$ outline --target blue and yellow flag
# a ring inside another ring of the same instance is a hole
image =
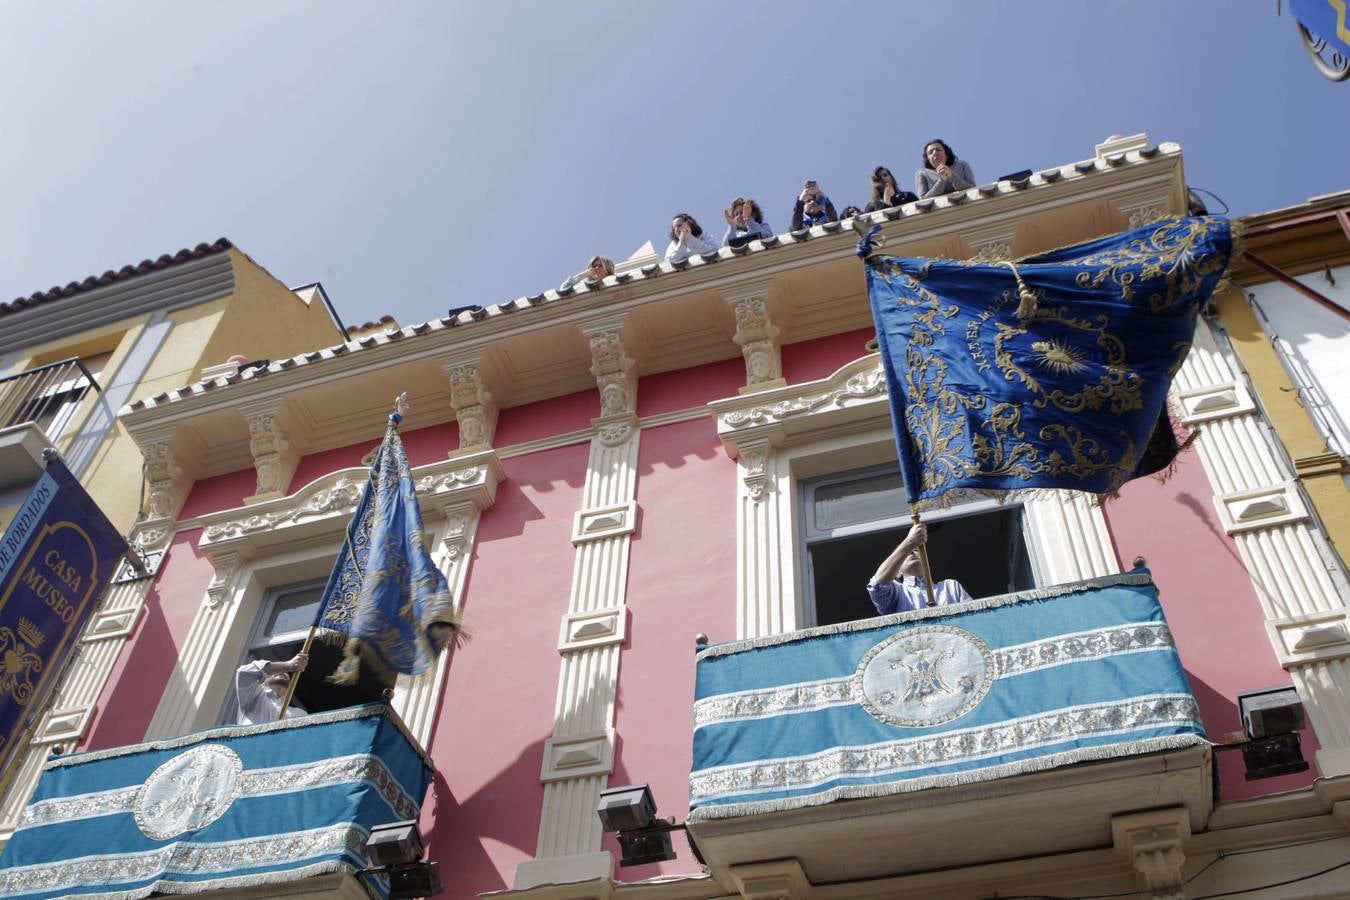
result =
[[[1113,493],[1127,480],[1165,468],[1178,452],[1167,410],[1167,390],[1189,349],[1197,317],[1226,271],[1231,249],[1229,224],[1218,217],[1172,218],[1117,235],[1025,259],[1014,264],[890,257],[871,252],[875,228],[860,244],[890,399],[901,468],[909,500],[920,509],[949,502],[948,492],[987,493],[1027,489],[1073,489],[1099,494]]]
[[[347,531],[347,537],[325,588],[316,625],[325,640],[345,643],[344,659],[329,680],[341,684],[355,684],[362,658],[384,673],[421,674],[431,667],[438,651],[458,634],[459,623],[446,580],[431,559],[425,545],[422,520],[411,470],[397,427],[402,416],[393,413],[370,472],[370,476]]]

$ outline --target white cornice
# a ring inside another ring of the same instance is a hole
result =
[[[587,329],[596,319],[609,318],[713,288],[734,292],[738,285],[852,256],[856,236],[846,230],[831,234],[818,227],[802,242],[782,235],[778,247],[738,255],[724,249],[714,264],[697,259],[677,273],[664,263],[658,272],[588,295],[584,303],[560,299],[551,291],[529,303],[523,299],[490,307],[480,321],[462,314],[454,327],[441,320],[326,349],[314,360],[275,361],[263,377],[249,372],[234,384],[218,383],[208,390],[197,385],[122,411],[121,418],[132,433],[195,418],[214,411],[271,398],[365,373],[446,355],[481,352],[504,339],[557,329],[565,324]],[[1106,201],[1150,187],[1171,198],[1173,207],[1184,202],[1180,148],[1166,143],[1147,158],[1138,151],[1063,166],[1034,174],[1023,188],[1001,181],[991,196],[982,196],[978,187],[957,195],[907,205],[897,220],[884,224],[890,250],[961,234],[975,226],[983,228],[1094,201]],[[1079,240],[1098,236],[1079,232]]]

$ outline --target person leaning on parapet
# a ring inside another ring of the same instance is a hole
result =
[[[694,218],[686,213],[679,213],[673,219],[669,235],[670,241],[664,255],[664,260],[669,263],[676,263],[684,261],[694,254],[703,254],[713,252],[718,248],[703,237],[703,231]]]
[[[915,189],[924,199],[975,187],[975,177],[971,168],[966,161],[958,159],[950,147],[941,138],[935,138],[925,145],[923,153],[923,166],[915,173]]]
[[[762,210],[753,199],[736,197],[724,212],[727,228],[723,240],[722,246],[741,247],[755,239],[764,239],[772,236],[772,229],[764,222]]]
[[[813,227],[814,225],[838,221],[838,216],[831,200],[820,189],[815,180],[807,180],[801,193],[794,204],[791,229],[795,231]]]
[[[586,269],[568,277],[559,287],[560,292],[568,290],[585,281],[599,281],[608,275],[614,274],[615,268],[613,262],[605,256],[596,255],[591,258]]]
[[[239,667],[236,672],[236,692],[238,703],[238,724],[245,725],[275,722],[280,718],[279,713],[292,676],[298,677],[307,665],[308,653],[300,652],[287,661],[256,660]],[[285,713],[288,718],[308,715],[306,711],[293,700]]]
[[[913,193],[901,190],[889,169],[884,166],[877,166],[874,170],[871,177],[871,199],[863,211],[873,212],[901,205],[918,199]]]
[[[918,551],[927,541],[927,525],[920,523],[912,527],[904,538],[880,565],[867,585],[869,596],[880,615],[916,610],[927,607],[927,592],[922,575],[922,566]],[[958,581],[950,579],[933,584],[935,604],[949,605],[972,599],[970,595]]]

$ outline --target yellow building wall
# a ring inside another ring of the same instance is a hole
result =
[[[1231,286],[1214,298],[1224,325],[1276,434],[1299,473],[1299,478],[1330,541],[1343,563],[1347,560],[1347,550],[1350,546],[1350,499],[1339,460],[1327,452],[1325,444],[1313,421],[1301,404],[1296,391],[1240,287]]]
[[[323,303],[307,304],[236,248],[229,251],[236,286],[230,295],[169,313],[170,330],[129,398],[135,401],[197,382],[203,368],[224,362],[237,353],[252,359],[278,359],[340,343],[343,339]],[[125,532],[133,526],[142,505],[142,452],[119,421],[108,433],[81,479],[87,490],[116,527]],[[116,374],[143,332],[149,316],[142,316],[34,347],[16,372],[68,357],[112,351],[105,373]],[[97,403],[91,395],[81,406],[56,445],[66,453]],[[7,523],[17,507],[0,510],[0,523]]]

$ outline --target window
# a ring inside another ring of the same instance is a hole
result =
[[[60,437],[91,387],[99,391],[98,378],[112,354],[108,352],[46,364],[0,380],[0,428],[31,421],[42,428],[52,442]]]
[[[805,625],[828,625],[877,615],[865,590],[868,579],[906,533],[911,523],[900,474],[893,463],[885,466],[828,476],[801,484]],[[994,501],[981,501],[923,515],[929,530],[928,552],[934,579],[956,578],[976,598],[1031,588],[1035,584],[1025,538],[1022,505],[1001,505]]]
[[[278,587],[267,592],[248,642],[238,664],[242,665],[257,659],[288,660],[300,650],[316,618],[326,579]],[[316,639],[311,645],[309,663],[296,686],[295,700],[309,712],[325,711],[382,700],[385,689],[393,687],[393,682],[384,680],[367,665],[362,665],[358,682],[355,686],[334,685],[326,680],[342,659],[342,647]],[[239,711],[232,678],[230,688],[218,721],[223,724],[235,722]]]

